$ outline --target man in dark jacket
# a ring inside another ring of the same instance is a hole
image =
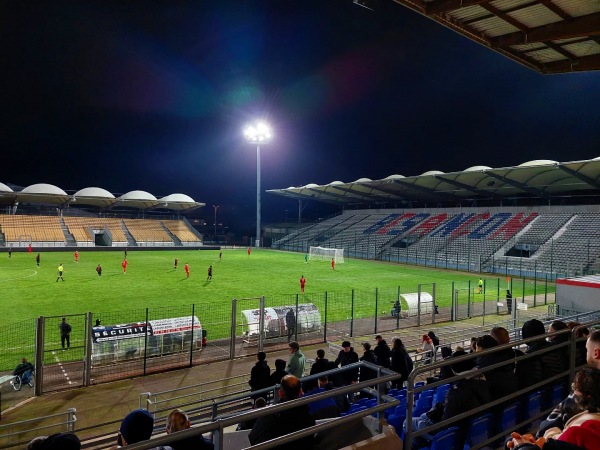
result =
[[[270,368],[266,361],[266,352],[258,352],[257,357],[257,361],[254,366],[251,370],[251,376],[249,382],[252,391],[256,391],[272,386],[270,378]],[[254,400],[262,395],[251,396]],[[264,393],[262,396],[264,397]]]
[[[254,445],[274,439],[315,425],[315,419],[311,416],[307,405],[302,405],[276,414],[272,414],[258,418],[248,437],[251,444]],[[282,380],[279,392],[280,402],[290,401],[300,397],[302,395],[300,379],[292,375],[286,375]],[[314,438],[312,435],[277,447],[287,450],[311,450],[314,446]]]
[[[310,375],[317,374],[329,370],[329,360],[325,358],[325,353],[323,349],[319,349],[317,352],[317,357],[315,361],[311,366]]]
[[[378,359],[371,347],[370,343],[364,341],[363,346],[364,352],[362,357],[360,357],[360,361],[365,361],[377,365],[378,363]],[[360,370],[359,378],[361,382],[377,378],[377,373],[373,369],[362,367]]]
[[[32,375],[34,368],[33,364],[30,363],[26,358],[22,358],[21,363],[17,365],[13,372],[13,375],[21,377],[22,384],[30,384]]]
[[[512,394],[518,390],[519,384],[518,380],[514,372],[515,366],[514,360],[515,358],[515,352],[509,348],[479,357],[476,360],[477,367],[481,369],[506,361],[505,365],[484,372],[485,379],[487,380],[490,392],[493,393],[493,398],[496,399]],[[476,351],[477,353],[497,347],[500,344],[490,335],[484,335],[477,338],[476,345]]]
[[[374,350],[373,350],[377,358],[378,364],[383,367],[389,369],[391,364],[390,361],[391,356],[391,352],[390,348],[386,342],[380,334],[375,337],[377,344]]]
[[[280,384],[283,377],[289,374],[285,369],[287,364],[285,360],[281,359],[275,359],[275,370],[270,376],[269,386]]]
[[[338,356],[334,362],[335,366],[343,367],[359,361],[358,355],[351,346],[350,341],[343,341],[342,346],[343,349],[339,352]],[[342,373],[341,377],[345,385],[349,385],[358,381],[358,367],[357,369],[349,370]]]
[[[517,362],[516,372],[519,383],[519,388],[523,389],[560,373],[566,371],[563,358],[560,352],[550,350],[536,356]],[[536,319],[532,319],[525,322],[522,327],[522,338],[527,339],[539,336],[539,340],[533,341],[527,344],[527,349],[525,352],[527,355],[549,349],[554,345],[546,341],[546,336],[544,324],[540,321]]]

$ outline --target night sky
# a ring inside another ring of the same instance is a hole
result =
[[[145,190],[159,197],[180,191],[208,205],[202,215],[211,218],[214,204],[221,205],[222,220],[233,228],[253,227],[255,210],[256,149],[243,138],[244,125],[256,118],[266,119],[273,126],[274,141],[261,149],[263,190],[365,178],[380,179],[392,174],[416,175],[428,170],[457,171],[474,165],[509,166],[536,159],[567,161],[600,157],[600,72],[542,76],[395,3],[383,0],[376,13],[352,4],[351,0],[88,1],[3,2],[0,18],[0,69],[2,96],[0,182],[24,186],[41,182],[55,184],[70,193],[88,186],[100,186],[118,195],[131,190]],[[263,193],[263,223],[296,215],[297,202]],[[305,215],[322,213],[315,203],[306,207]]]

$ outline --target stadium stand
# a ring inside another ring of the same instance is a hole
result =
[[[25,246],[30,243],[34,243],[39,246],[64,246],[66,242],[64,233],[58,217],[44,216],[28,216],[0,215],[0,230],[4,236],[5,246]]]
[[[501,207],[489,209],[476,208],[403,210],[366,210],[346,211],[338,216],[298,230],[273,243],[273,247],[285,250],[302,250],[317,245],[346,249],[346,256],[430,265],[488,272],[524,273],[523,271],[575,275],[588,273],[599,270],[600,250],[598,224],[600,213],[594,207],[584,206],[580,208],[555,206],[550,209],[546,208]]]
[[[190,244],[200,244],[201,240],[198,236],[191,231],[183,221],[179,220],[162,220],[163,225],[167,228],[167,230],[175,236],[181,241],[182,245]]]
[[[161,246],[168,245],[174,245],[173,241],[163,228],[160,222],[155,220],[133,219],[124,219],[123,223],[138,245],[157,245]]]

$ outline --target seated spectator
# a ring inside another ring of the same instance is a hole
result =
[[[317,400],[309,404],[309,410],[314,419],[316,420],[339,417],[340,409],[334,398],[333,397],[324,399]],[[329,389],[319,386],[304,394],[306,396],[310,396],[325,392]],[[326,385],[328,381],[326,376],[319,378],[319,384],[320,386],[322,378]]]
[[[214,444],[209,440],[200,435],[192,436],[175,441],[170,444],[173,450],[214,450]],[[191,424],[187,415],[182,411],[178,409],[174,409],[169,415],[166,422],[166,431],[168,435],[180,431],[185,430],[190,428]]]
[[[471,337],[470,344],[470,349],[469,353],[475,353],[476,349],[476,347],[477,337]]]
[[[450,364],[441,367],[439,373],[438,380],[442,380],[445,379],[450,378],[454,375],[452,371]],[[445,347],[441,347],[441,354],[442,360],[447,360],[452,355],[452,351],[450,347],[443,346]]]
[[[137,409],[128,414],[123,420],[117,435],[117,441],[118,447],[122,447],[128,445],[151,439],[154,425],[154,420],[151,414],[147,411],[141,409]],[[163,447],[165,450],[171,447]]]
[[[498,399],[514,393],[519,389],[518,380],[514,372],[515,368],[514,360],[515,356],[513,349],[509,348],[476,358],[476,366],[481,369],[506,361],[507,364],[484,372],[485,379],[487,380],[490,391],[494,399]],[[476,349],[477,353],[497,347],[500,344],[490,335],[485,335],[478,338],[476,342]]]
[[[251,370],[250,378],[248,382],[251,388],[251,391],[255,391],[263,389],[272,386],[270,378],[270,368],[266,361],[266,352],[258,352],[256,357],[257,361]],[[253,395],[252,398],[254,400],[262,395]]]
[[[526,359],[517,361],[516,373],[519,383],[519,389],[523,389],[533,385],[553,376],[565,371],[568,366],[565,366],[564,358],[558,352],[546,351],[545,353]],[[539,339],[528,343],[525,353],[527,355],[551,348],[552,344],[546,341],[545,336],[545,328],[543,323],[536,319],[530,319],[523,324],[521,334],[523,339],[533,338],[539,336]]]
[[[13,376],[20,376],[21,378],[22,384],[28,384],[32,387],[31,378],[34,368],[33,364],[30,363],[27,359],[23,357],[20,363],[16,367],[13,372]]]
[[[440,341],[433,331],[429,331],[427,334],[431,339],[434,346],[436,348],[440,345]]]
[[[566,369],[569,365],[570,357],[570,351],[569,346],[563,346],[555,350],[561,356],[562,360],[562,364]],[[554,333],[565,330],[568,330],[568,326],[565,322],[558,320],[551,322],[548,328],[548,333]],[[548,341],[552,344],[559,344],[568,342],[570,338],[570,334],[565,332],[554,336],[549,336]]]
[[[25,449],[29,450],[35,450],[39,449],[48,450],[80,450],[81,444],[79,439],[75,434],[66,432],[64,433],[58,433],[48,436],[42,436],[34,438]]]
[[[279,385],[281,381],[281,379],[289,373],[285,370],[286,366],[286,361],[282,359],[275,359],[275,370],[270,376],[270,386]]]
[[[244,421],[237,425],[236,431],[247,430],[252,429],[257,419],[249,419],[251,420]],[[256,409],[264,407],[268,404],[267,403],[265,399],[261,397],[260,397],[255,400],[252,409]]]
[[[315,419],[311,416],[307,405],[302,405],[288,410],[258,418],[249,435],[249,441],[253,445],[271,440],[315,425]],[[290,401],[298,398],[302,396],[301,384],[299,379],[292,375],[286,375],[281,381],[279,392],[280,402]],[[308,450],[313,448],[314,442],[314,437],[312,435],[281,446],[287,450]]]
[[[580,324],[577,322],[571,321],[566,324],[572,330],[577,328],[576,335],[576,359],[575,363],[577,367],[586,364],[586,341],[589,336],[589,329],[586,327],[580,327]]]
[[[515,449],[538,448],[546,450],[564,448],[560,443],[565,443],[589,450],[599,448],[598,441],[600,437],[600,371],[593,368],[586,368],[577,372],[573,384],[573,391],[582,411],[569,419],[562,428],[556,427],[550,428],[544,433],[544,437],[536,441],[530,435],[525,438],[515,433],[510,447]]]
[[[348,411],[351,405],[348,399],[348,396],[344,394],[341,394],[334,397],[333,398],[340,412],[344,412]],[[326,391],[334,389],[335,387],[334,383],[331,382],[327,376],[324,375],[319,377],[318,382],[318,388],[324,388]]]

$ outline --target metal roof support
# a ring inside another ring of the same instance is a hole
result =
[[[491,172],[486,172],[487,175],[503,182],[512,186],[520,189],[535,196],[540,197],[546,200],[549,200],[549,195],[545,191],[535,188],[528,186],[524,184],[503,176],[494,173],[490,171]]]
[[[594,180],[594,179],[580,173],[579,172],[569,168],[562,165],[558,165],[558,168],[562,171],[572,176],[577,178],[593,187],[593,188],[600,189],[600,181]]]
[[[403,179],[394,179],[393,183],[401,184],[409,188],[428,195],[434,197],[438,196],[450,201],[451,200],[455,201],[458,199],[455,195],[444,192],[440,192],[434,189],[428,188],[411,183],[408,182]]]
[[[474,187],[448,178],[442,175],[434,175],[435,178],[460,188],[468,191],[474,194],[479,195],[495,200],[499,198],[496,194],[486,190],[475,188]]]

